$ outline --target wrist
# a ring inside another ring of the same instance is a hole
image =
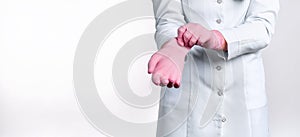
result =
[[[176,49],[177,52],[186,54],[191,48],[189,47],[179,45],[176,38],[173,38],[169,40],[161,47],[164,48],[171,48]]]

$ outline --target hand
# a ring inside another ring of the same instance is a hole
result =
[[[227,50],[227,45],[225,40],[223,36],[219,31],[215,30],[209,30],[205,28],[201,25],[196,23],[188,23],[188,24],[181,26],[178,30],[178,34],[177,41],[179,45],[189,47],[191,48],[192,47],[195,45],[199,45],[206,48],[217,50]]]
[[[186,55],[190,49],[190,48],[178,45],[177,41],[175,38],[166,42],[160,49],[160,50],[153,54],[148,64],[148,73],[153,75],[152,76],[152,81],[154,84],[162,86],[166,86],[166,85],[170,88],[174,86],[175,88],[179,88],[181,82],[181,78],[184,65],[184,60]]]

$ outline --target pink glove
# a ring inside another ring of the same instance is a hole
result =
[[[199,45],[206,48],[217,50],[227,50],[227,45],[225,40],[223,36],[219,31],[215,30],[209,30],[205,28],[199,24],[195,23],[189,23],[187,24],[182,26],[178,29],[178,33],[177,42],[182,46],[191,47],[195,45]]]
[[[178,45],[177,41],[175,38],[166,42],[157,52],[152,55],[150,60],[148,64],[148,73],[153,75],[152,76],[152,82],[157,85],[166,86],[166,85],[170,88],[174,86],[175,88],[179,88],[181,80],[182,73],[184,65],[184,60],[186,55],[190,49],[189,47],[185,47]]]

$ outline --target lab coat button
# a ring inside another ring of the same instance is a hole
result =
[[[216,21],[219,25],[222,21],[221,19],[217,19]]]
[[[220,96],[223,96],[223,91],[220,90],[216,93]]]
[[[221,121],[224,123],[224,121],[225,123],[227,119],[225,118],[227,117],[223,117]]]
[[[220,4],[222,3],[222,0],[217,0],[217,3]]]
[[[216,68],[219,72],[222,68],[221,66],[217,66]]]

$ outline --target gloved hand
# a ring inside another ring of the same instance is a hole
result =
[[[152,82],[157,85],[163,86],[167,86],[166,85],[170,88],[174,86],[175,88],[179,88],[181,80],[182,73],[184,65],[184,60],[186,55],[190,49],[189,47],[185,47],[178,45],[176,38],[173,38],[165,43],[157,52],[152,55],[150,60],[148,64],[148,73],[153,75],[152,76]]]
[[[223,36],[219,31],[215,30],[209,30],[205,28],[201,25],[196,23],[188,23],[188,24],[181,26],[178,30],[178,34],[177,41],[181,46],[192,47],[195,45],[199,45],[206,48],[217,50],[227,50],[227,45],[225,40]]]

